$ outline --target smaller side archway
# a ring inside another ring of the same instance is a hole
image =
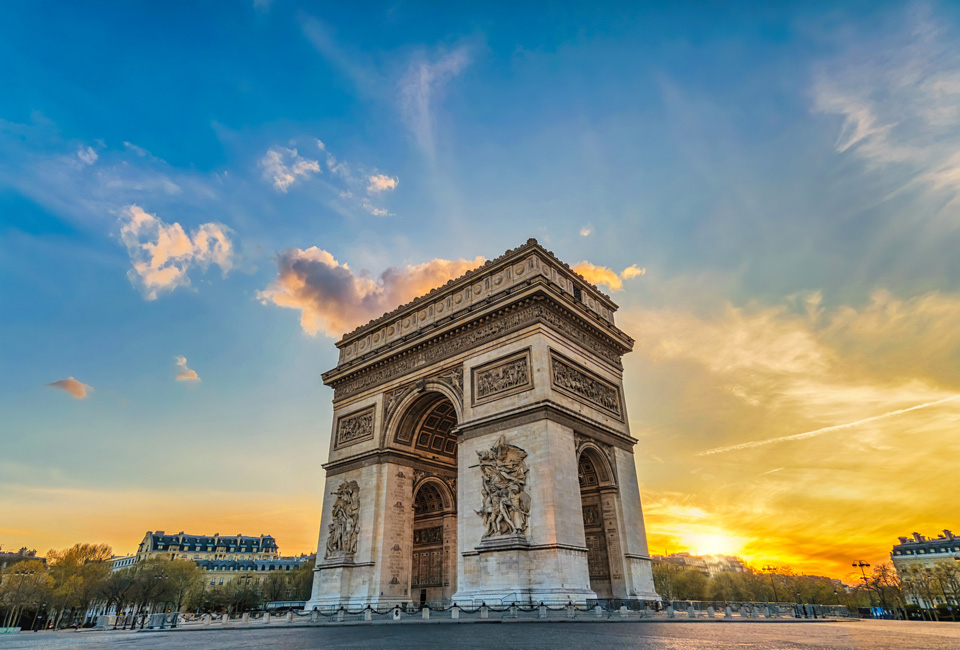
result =
[[[414,514],[411,577],[411,595],[413,600],[422,604],[449,600],[456,589],[456,553],[457,515],[455,499],[448,486],[437,477],[426,477],[414,487]]]
[[[590,587],[600,599],[626,597],[620,556],[619,505],[615,477],[606,455],[594,443],[587,443],[580,450],[578,456],[578,472]]]

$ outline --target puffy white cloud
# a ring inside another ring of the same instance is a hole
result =
[[[582,276],[589,282],[598,285],[603,285],[607,287],[612,291],[621,291],[623,287],[623,280],[633,278],[644,275],[646,271],[642,268],[638,268],[635,264],[628,267],[620,274],[606,267],[595,265],[587,261],[582,261],[572,266],[573,270]]]
[[[264,177],[272,182],[273,186],[279,191],[284,192],[299,178],[305,178],[311,174],[320,173],[321,169],[318,161],[302,157],[295,148],[274,147],[268,150],[259,163],[264,171]]]
[[[127,248],[133,267],[128,274],[134,286],[140,285],[148,301],[156,299],[159,292],[172,290],[179,286],[190,286],[188,271],[197,266],[204,271],[212,264],[218,265],[225,274],[232,266],[233,246],[228,236],[229,230],[226,226],[216,223],[201,224],[190,236],[179,223],[168,224],[135,205],[127,206],[125,213],[121,218],[120,236]]]
[[[391,177],[381,174],[376,174],[374,175],[370,175],[368,179],[369,183],[367,187],[367,193],[379,193],[385,191],[396,189],[399,183],[399,178]]]
[[[472,261],[435,259],[422,264],[387,269],[375,280],[366,272],[356,273],[345,264],[339,263],[330,252],[315,247],[304,250],[293,248],[282,252],[278,258],[278,275],[270,287],[258,293],[258,298],[264,303],[300,310],[302,330],[312,335],[322,332],[331,337],[336,337],[409,301],[482,264],[485,260],[481,256]]]
[[[97,161],[99,157],[95,150],[91,146],[81,147],[77,152],[78,157],[85,165],[93,165]]]
[[[64,379],[49,383],[47,386],[63,390],[76,399],[83,399],[87,398],[89,393],[95,391],[92,387],[77,380],[72,376]]]
[[[192,369],[187,366],[187,359],[183,356],[176,356],[175,361],[178,368],[176,376],[176,381],[196,382],[200,382],[201,380],[197,373]]]
[[[580,229],[579,233],[581,237],[587,237],[591,235],[593,231],[592,226],[588,224],[584,226]]]

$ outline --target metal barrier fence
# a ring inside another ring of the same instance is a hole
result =
[[[467,621],[488,619],[508,621],[527,620],[604,620],[683,619],[748,620],[858,618],[857,614],[843,607],[790,603],[678,601],[619,601],[552,602],[462,606],[458,604],[429,603],[422,606],[408,604],[383,607],[367,606],[356,607],[336,606],[317,608],[311,611],[292,611],[279,615],[266,612],[216,616],[206,615],[185,625],[269,625],[298,624],[329,625],[386,622]]]

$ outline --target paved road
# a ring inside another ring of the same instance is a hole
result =
[[[685,650],[706,648],[746,650],[955,650],[960,647],[960,624],[883,621],[826,623],[726,623],[722,622],[628,623],[572,623],[417,625],[387,625],[329,628],[289,628],[180,631],[151,633],[99,632],[26,633],[15,636],[0,636],[0,649],[74,649],[83,650],[137,648],[149,649],[166,648],[202,649],[267,648],[271,650],[358,649],[387,648],[401,650],[423,650],[428,648],[555,650],[562,648],[580,648],[594,650]]]

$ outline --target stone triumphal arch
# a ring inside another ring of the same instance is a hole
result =
[[[656,599],[648,554],[630,431],[623,397],[621,356],[631,350],[633,341],[614,324],[615,303],[533,240],[348,334],[338,342],[339,364],[322,378],[335,391],[333,425],[313,591],[307,607],[452,601],[462,604],[583,600],[598,598]]]

